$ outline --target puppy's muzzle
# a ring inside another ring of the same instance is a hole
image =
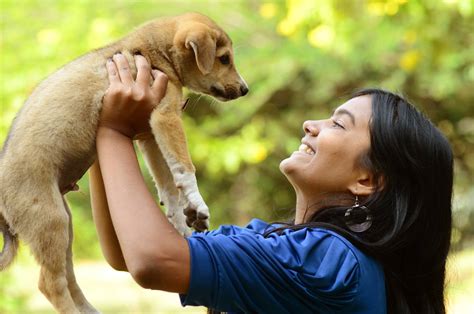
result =
[[[241,96],[245,96],[248,92],[249,91],[248,86],[244,85],[241,85],[240,88]]]
[[[242,96],[245,96],[249,91],[248,86],[244,83],[234,86],[228,85],[224,87],[221,87],[217,85],[213,85],[210,90],[212,94],[212,95],[221,100],[226,101],[238,98]]]

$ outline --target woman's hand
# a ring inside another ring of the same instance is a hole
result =
[[[151,70],[150,66],[145,58],[140,55],[135,55],[135,59],[137,70],[137,77],[134,82],[127,59],[121,54],[115,54],[112,59],[108,60],[106,66],[110,84],[105,94],[103,101],[103,105],[100,117],[99,127],[111,129],[120,133],[132,139],[138,134],[150,131],[149,120],[152,111],[165,95],[168,80],[166,75],[158,70]]]
[[[95,166],[95,173],[90,179],[99,186],[92,186],[95,220],[98,226],[101,244],[106,253],[107,259],[115,268],[128,271],[139,284],[148,289],[159,289],[173,292],[186,293],[189,287],[190,275],[190,252],[186,239],[181,236],[160,209],[148,188],[141,173],[136,154],[131,138],[140,133],[149,131],[149,115],[165,94],[167,82],[166,76],[160,72],[153,72],[154,82],[150,73],[150,67],[143,56],[136,56],[135,60],[138,70],[136,82],[130,74],[127,60],[121,55],[115,55],[112,62],[107,62],[107,69],[109,74],[110,86],[104,98],[103,108],[96,141],[98,159],[100,167]]]

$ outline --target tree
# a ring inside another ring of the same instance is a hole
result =
[[[293,207],[294,199],[292,189],[278,170],[278,162],[298,147],[302,121],[307,119],[325,117],[355,89],[371,86],[377,86],[401,92],[426,112],[451,141],[456,157],[455,243],[460,244],[470,237],[469,228],[474,219],[474,126],[473,83],[474,79],[473,52],[473,1],[388,0],[384,1],[342,0],[318,1],[309,0],[269,1],[219,1],[138,2],[119,1],[97,4],[90,1],[76,2],[56,1],[47,3],[30,1],[26,7],[11,1],[3,1],[2,38],[2,74],[0,138],[4,139],[15,114],[36,84],[56,68],[91,49],[101,46],[125,34],[133,27],[151,18],[194,10],[208,14],[227,30],[234,41],[237,67],[250,85],[250,95],[231,103],[219,104],[207,97],[188,94],[191,100],[185,116],[185,126],[202,193],[211,207],[213,226],[223,223],[246,223],[252,216],[275,221],[292,215],[286,209]],[[86,177],[80,184],[86,194],[71,196],[74,207],[80,207],[85,221],[90,221]]]

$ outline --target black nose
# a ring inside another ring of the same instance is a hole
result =
[[[249,90],[247,86],[243,85],[240,87],[241,95],[243,96],[247,94]]]

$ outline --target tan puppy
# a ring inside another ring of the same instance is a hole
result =
[[[140,52],[152,66],[166,73],[169,79],[167,95],[153,112],[150,121],[153,134],[140,137],[139,144],[156,184],[160,199],[168,209],[168,215],[178,230],[183,233],[188,232],[183,211],[185,209],[194,227],[201,230],[207,228],[208,209],[197,188],[194,168],[187,149],[181,118],[182,96],[182,87],[186,86],[195,91],[211,95],[224,101],[236,98],[246,94],[249,88],[234,67],[231,41],[224,31],[208,18],[199,14],[192,13],[174,17],[156,20],[144,25],[117,42],[87,54],[66,65],[48,77],[35,89],[14,121],[0,157],[0,230],[4,235],[5,244],[0,259],[0,271],[8,266],[13,259],[19,238],[28,244],[41,267],[39,288],[59,313],[97,312],[86,300],[76,282],[73,270],[71,246],[72,240],[71,214],[61,192],[71,189],[96,159],[95,139],[103,95],[109,84],[105,64],[107,59],[117,52],[122,52],[128,60],[134,75],[136,74],[133,53]]]

